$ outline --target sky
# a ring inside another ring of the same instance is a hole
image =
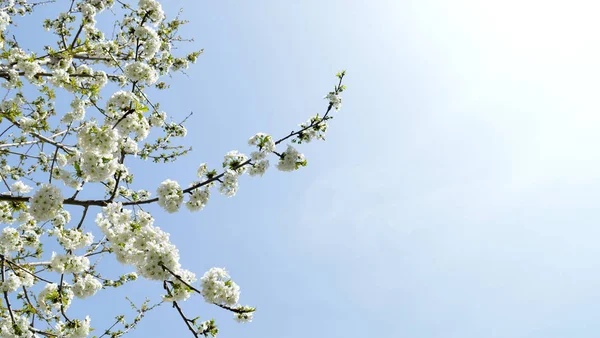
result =
[[[593,1],[558,1],[396,0],[214,1],[170,0],[162,3],[169,16],[184,8],[182,17],[191,21],[181,32],[195,41],[183,49],[204,48],[205,52],[185,75],[173,76],[171,89],[153,96],[169,114],[182,119],[192,111],[185,142],[194,152],[172,165],[143,165],[135,179],[152,187],[169,177],[184,182],[194,178],[197,166],[204,161],[216,167],[226,152],[233,149],[249,152],[246,139],[260,131],[281,137],[327,106],[323,96],[334,87],[336,71],[347,69],[343,107],[331,122],[326,141],[300,146],[309,166],[291,174],[271,170],[262,178],[242,177],[236,198],[216,196],[201,213],[153,214],[180,250],[182,265],[200,275],[212,266],[225,267],[241,288],[241,303],[258,307],[251,324],[237,324],[230,314],[193,297],[182,305],[187,314],[217,319],[221,338],[371,337],[458,338],[505,337],[597,337],[600,330],[600,262],[598,199],[600,195],[599,112],[600,63],[598,5]],[[161,295],[161,284],[141,281],[72,309],[104,315],[126,305],[125,293],[135,300]],[[185,337],[189,333],[174,309],[164,305],[150,312],[130,337]]]

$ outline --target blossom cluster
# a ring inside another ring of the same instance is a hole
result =
[[[49,220],[56,216],[62,207],[63,198],[61,190],[56,186],[49,184],[43,184],[31,198],[29,211],[36,221],[41,222]]]
[[[177,182],[172,180],[165,180],[159,187],[157,191],[158,198],[158,202],[159,206],[163,207],[167,212],[172,213],[178,211],[183,201],[183,193],[181,188]]]
[[[160,228],[153,225],[154,219],[149,213],[139,210],[134,215],[131,210],[124,208],[121,203],[112,203],[102,209],[103,212],[98,214],[96,218],[96,223],[109,241],[118,261],[124,264],[133,265],[139,274],[145,278],[153,280],[166,280],[172,276],[167,269],[174,272],[179,272],[180,268],[179,257],[179,252],[169,239],[169,235]]]
[[[224,305],[233,306],[238,303],[240,294],[240,289],[238,285],[230,279],[229,275],[223,268],[212,268],[205,273],[201,279],[202,289],[202,295],[206,302]]]

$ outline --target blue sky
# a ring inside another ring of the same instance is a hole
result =
[[[196,38],[192,46],[206,50],[186,76],[174,76],[172,89],[154,96],[170,114],[182,118],[192,111],[186,141],[195,151],[172,166],[149,165],[136,178],[152,187],[169,177],[185,183],[194,177],[198,163],[206,162],[216,167],[228,150],[249,151],[245,141],[258,131],[282,136],[327,105],[322,97],[332,88],[337,70],[348,69],[343,109],[331,123],[327,141],[301,147],[310,165],[295,173],[268,172],[262,179],[242,178],[238,195],[231,200],[217,195],[201,213],[154,214],[180,249],[183,266],[200,274],[212,266],[226,267],[242,289],[241,303],[258,307],[253,324],[235,324],[230,315],[196,297],[183,304],[186,314],[218,319],[222,337],[411,337],[420,338],[541,337],[597,337],[600,326],[595,314],[600,310],[598,199],[600,194],[598,113],[599,65],[597,6],[593,1],[479,1],[473,0],[357,1],[343,0],[269,1],[175,1],[162,3],[169,15],[184,7],[183,18],[191,20],[182,33]],[[174,309],[164,306],[150,313],[131,337],[182,337],[189,334]],[[121,297],[128,292],[137,300],[162,292],[159,284],[143,282],[96,299],[93,307],[76,309],[104,314],[128,303]]]

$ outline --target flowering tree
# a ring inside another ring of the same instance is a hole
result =
[[[24,0],[0,0],[0,25],[2,45],[0,75],[6,94],[0,105],[0,217],[3,228],[0,237],[0,337],[87,337],[90,333],[91,318],[73,318],[68,311],[71,303],[102,293],[103,289],[119,287],[140,277],[161,283],[164,292],[161,303],[171,303],[193,336],[215,336],[218,331],[214,320],[202,321],[184,314],[181,303],[196,294],[207,302],[232,313],[239,322],[251,322],[255,308],[238,304],[240,289],[223,268],[212,268],[200,278],[180,265],[178,251],[163,228],[153,224],[153,218],[143,207],[154,202],[169,213],[177,212],[184,205],[191,211],[203,210],[214,188],[228,197],[235,196],[241,175],[262,176],[274,158],[279,171],[294,171],[306,165],[305,157],[291,145],[323,139],[332,112],[340,109],[344,72],[339,73],[334,90],[327,94],[326,112],[313,116],[294,131],[278,139],[261,132],[249,138],[250,156],[235,150],[225,154],[221,169],[216,169],[201,163],[186,189],[171,179],[147,190],[130,189],[134,176],[127,164],[131,158],[161,163],[175,161],[190,150],[171,141],[186,136],[184,123],[173,122],[147,94],[148,90],[168,90],[167,75],[185,69],[199,57],[201,51],[183,55],[172,53],[172,46],[185,40],[178,35],[178,28],[186,22],[177,17],[169,21],[157,0],[141,0],[137,3],[117,0],[73,0],[55,4],[51,1],[28,3]],[[46,19],[42,25],[56,37],[56,41],[40,46],[22,47],[15,34],[17,17],[29,15],[40,5],[67,7],[57,17]],[[137,316],[129,322],[119,315],[111,328],[96,328],[99,337],[119,337],[132,330],[152,306],[145,303],[137,307]],[[136,270],[117,279],[105,279],[99,257],[113,254],[119,262]],[[101,16],[113,24],[110,39],[98,27]],[[54,107],[58,95],[67,97],[71,107]],[[95,199],[79,197],[84,188],[98,195]]]

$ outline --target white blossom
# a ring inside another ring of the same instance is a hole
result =
[[[159,127],[164,125],[166,117],[166,113],[164,112],[152,112],[150,115],[149,119],[148,119],[150,126],[155,127]]]
[[[19,272],[18,270],[20,282],[22,286],[29,287],[33,286],[35,282],[34,275],[33,277],[32,272],[28,273],[22,270],[20,270]]]
[[[183,192],[181,188],[177,182],[169,179],[161,183],[161,184],[157,190],[158,202],[159,206],[160,206],[168,212],[171,213],[178,211],[183,201]]]
[[[183,301],[189,298],[194,291],[184,284],[187,283],[189,286],[197,280],[195,275],[193,272],[183,269],[182,269],[176,274],[186,283],[182,283],[179,278],[173,277],[170,282],[170,289],[169,293],[165,296],[163,296],[163,299],[170,302],[175,301]]]
[[[69,254],[63,255],[59,255],[53,252],[51,260],[50,265],[51,270],[60,273],[81,273],[88,270],[90,267],[90,262],[88,258],[83,256],[78,256]]]
[[[56,227],[61,227],[70,222],[71,218],[70,214],[67,210],[61,209],[53,219],[51,220],[53,225]]]
[[[18,251],[22,249],[24,244],[22,239],[17,229],[10,227],[4,227],[0,236],[0,251],[3,255],[7,255],[11,252]]]
[[[208,172],[208,168],[206,163],[203,163],[198,167],[197,172],[197,177],[199,178],[203,178],[206,173]]]
[[[70,74],[64,69],[59,68],[52,71],[52,76],[48,78],[48,82],[57,87],[62,87],[69,84]]]
[[[236,321],[240,323],[247,323],[252,322],[253,318],[253,312],[247,312],[243,313],[236,313],[234,318],[235,318]]]
[[[29,117],[24,116],[19,119],[19,125],[21,129],[25,132],[32,132],[35,127],[37,123],[38,122],[34,119]]]
[[[117,131],[110,126],[106,126],[99,127],[94,123],[87,123],[78,133],[78,146],[85,152],[94,152],[100,155],[110,156],[117,151],[119,135]]]
[[[84,278],[79,278],[72,287],[72,290],[75,296],[82,299],[92,296],[99,290],[102,288],[102,284],[95,278],[91,274],[86,274]]]
[[[156,31],[149,27],[141,26],[135,29],[135,37],[139,39],[143,48],[140,54],[142,58],[148,60],[154,58],[156,54],[159,50],[161,45],[161,40]]]
[[[124,264],[130,264],[136,267],[138,273],[147,279],[156,280],[166,280],[173,276],[165,268],[177,273],[180,269],[178,249],[169,241],[169,234],[162,231],[159,227],[153,226],[154,219],[146,212],[139,210],[136,214],[136,220],[133,219],[131,210],[124,209],[120,203],[112,203],[103,208],[103,213],[97,215],[96,222],[109,241],[118,261]]]
[[[111,155],[104,155],[94,152],[84,152],[81,156],[79,166],[83,174],[86,181],[95,182],[103,181],[113,176],[120,167],[118,160]]]
[[[186,207],[192,212],[202,210],[208,202],[210,196],[210,192],[208,188],[203,189],[194,189],[191,193],[189,199],[186,203]]]
[[[143,62],[132,62],[134,63],[127,64],[124,68],[124,73],[127,77],[127,78],[133,82],[144,82],[149,85],[155,84],[158,79],[158,75],[156,71],[152,67],[147,64]]]
[[[263,176],[269,166],[269,161],[267,160],[262,160],[252,164],[248,172],[250,176]]]
[[[252,153],[255,154],[251,156],[253,160],[262,160],[266,155],[275,151],[276,146],[271,136],[264,133],[258,133],[250,138],[248,142],[249,145],[258,147],[260,151]]]
[[[8,79],[2,83],[2,87],[7,88],[5,89],[10,89],[19,87],[22,83],[21,84],[19,73],[16,69],[10,69],[7,71]]]
[[[10,224],[14,222],[13,214],[13,210],[10,203],[4,201],[0,201],[0,221],[1,223]]]
[[[152,22],[156,24],[162,21],[165,17],[164,12],[161,5],[158,1],[154,0],[139,0],[138,6],[140,10],[146,12]]]
[[[248,159],[246,155],[235,150],[229,152],[225,155],[223,164],[223,168],[227,168],[234,171],[238,174],[243,174],[247,170],[247,166],[243,165]]]
[[[38,305],[48,316],[54,311],[60,311],[62,303],[64,309],[66,310],[70,305],[74,296],[74,295],[69,284],[65,282],[63,282],[61,293],[59,295],[59,285],[55,283],[50,283],[46,284],[42,291],[38,294],[37,301]]]
[[[31,187],[25,184],[21,181],[17,181],[12,184],[11,184],[10,188],[11,192],[19,194],[24,194],[29,193],[32,189]]]
[[[223,268],[212,268],[201,277],[202,295],[206,302],[230,306],[235,306],[238,302],[240,294],[240,289],[238,285],[230,279],[229,275]]]
[[[227,169],[224,174],[222,182],[220,186],[220,192],[225,195],[229,197],[233,197],[237,193],[238,185],[238,174],[233,170]]]
[[[132,92],[126,91],[117,91],[109,98],[106,104],[106,110],[110,118],[118,118],[121,116],[123,111],[126,111],[133,107],[135,108],[139,101],[137,97]]]
[[[17,62],[17,66],[20,70],[24,72],[24,76],[30,81],[35,84],[39,83],[41,77],[36,79],[36,74],[43,73],[43,69],[37,61],[27,61],[24,59]]]
[[[54,178],[58,180],[63,181],[64,184],[72,188],[77,189],[80,187],[80,183],[74,176],[71,172],[65,169],[55,167],[52,174]]]
[[[59,211],[62,207],[63,197],[60,189],[53,185],[49,184],[43,184],[31,198],[30,202],[31,202],[29,211],[36,221],[41,222],[52,219]]]
[[[288,147],[286,151],[282,153],[279,161],[277,165],[277,168],[282,171],[292,171],[296,170],[301,166],[306,166],[306,161],[303,154],[299,153],[294,147],[288,145]]]
[[[66,229],[62,226],[59,226],[49,232],[56,236],[59,243],[67,250],[76,250],[82,248],[89,247],[92,243],[94,238],[93,234],[89,232],[85,233],[82,230],[74,228],[75,229]]]
[[[10,316],[5,316],[0,319],[0,336],[6,338],[30,338],[35,337],[33,333],[29,330],[30,325],[29,320],[26,316],[13,315],[14,319],[14,326]]]
[[[5,275],[4,282],[2,282],[0,286],[0,290],[3,292],[10,292],[8,293],[14,292],[21,287],[22,283],[20,278],[12,272],[9,272],[6,276]]]
[[[83,120],[85,116],[85,108],[89,103],[89,101],[79,98],[75,98],[71,103],[72,111],[65,114],[61,120],[64,123],[71,123],[75,121]]]
[[[341,97],[337,94],[333,93],[330,93],[324,98],[328,100],[334,109],[339,110],[341,107],[342,101]]]
[[[67,324],[60,322],[57,325],[57,329],[61,334],[60,338],[85,338],[89,336],[90,332],[90,317],[86,315],[86,318],[82,321],[76,319]]]
[[[0,10],[0,31],[4,31],[10,23],[10,16],[4,10]]]

